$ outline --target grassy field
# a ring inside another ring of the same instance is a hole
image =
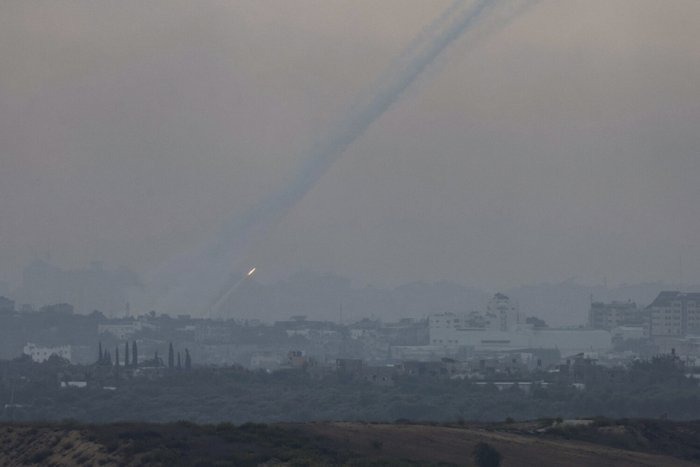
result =
[[[700,458],[700,435],[697,422],[633,421],[598,421],[588,426],[551,428],[551,421],[521,423],[436,425],[404,423],[385,424],[375,423],[324,422],[291,424],[199,425],[187,422],[163,424],[125,423],[97,425],[20,423],[0,425],[0,465],[107,466],[139,466],[143,465],[182,466],[333,465],[364,466],[474,465],[471,452],[478,442],[487,442],[501,453],[504,466],[597,466],[695,466]]]

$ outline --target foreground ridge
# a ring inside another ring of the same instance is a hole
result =
[[[676,422],[664,420],[542,420],[532,422],[432,424],[404,422],[391,423],[323,422],[285,424],[200,425],[185,421],[165,424],[125,423],[94,425],[74,423],[7,423],[0,425],[0,465],[103,466],[107,465],[134,466],[223,465],[238,466],[278,465],[473,465],[472,452],[477,444],[486,443],[502,454],[502,466],[691,466],[700,459],[700,422]]]

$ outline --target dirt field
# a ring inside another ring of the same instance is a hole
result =
[[[576,466],[587,467],[650,466],[689,466],[698,464],[666,456],[654,455],[606,447],[584,442],[546,439],[478,428],[457,428],[415,425],[396,425],[341,423],[301,424],[296,428],[302,432],[322,435],[333,440],[338,448],[360,453],[370,459],[409,459],[415,461],[421,460],[459,465],[470,465],[472,449],[479,442],[488,442],[503,455],[503,467]]]

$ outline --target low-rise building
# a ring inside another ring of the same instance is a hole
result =
[[[33,343],[27,343],[23,349],[23,353],[31,357],[34,362],[40,363],[46,361],[54,355],[61,358],[71,361],[71,346],[67,345],[63,346],[47,347],[39,346]]]
[[[612,335],[614,340],[618,341],[637,340],[647,338],[648,336],[647,328],[636,326],[620,326],[611,330]]]
[[[109,334],[120,340],[128,339],[137,333],[143,330],[146,324],[141,321],[132,320],[134,321],[130,321],[117,323],[101,324],[98,325],[98,334]]]
[[[340,358],[336,360],[336,371],[341,374],[346,375],[357,375],[361,373],[364,367],[364,362],[360,359]]]
[[[309,364],[309,359],[305,352],[300,350],[290,350],[287,355],[287,363],[290,367],[295,368],[303,368]]]
[[[439,360],[444,357],[457,357],[457,348],[446,347],[442,345],[420,345],[418,346],[394,346],[390,347],[390,352],[389,356],[391,360],[396,361],[412,360],[413,361],[424,361],[422,362]]]
[[[227,343],[232,341],[232,332],[230,327],[222,325],[204,324],[195,325],[194,334],[194,341],[198,343],[210,344],[213,343]]]
[[[397,370],[393,367],[387,366],[373,366],[371,367],[365,367],[362,371],[362,379],[371,384],[379,386],[395,386]]]
[[[252,355],[250,362],[250,367],[254,369],[276,370],[281,367],[281,362],[283,362],[284,358],[283,356],[276,352],[260,352]]]
[[[604,330],[584,329],[580,328],[564,329],[549,328],[537,329],[523,327],[513,331],[507,331],[473,328],[455,327],[430,327],[430,345],[435,346],[442,346],[455,348],[466,347],[476,351],[505,351],[521,349],[557,349],[564,353],[573,353],[594,351],[598,352],[611,350],[612,346],[611,332]]]
[[[11,313],[15,311],[15,303],[14,301],[3,296],[0,296],[0,313]]]
[[[60,386],[62,388],[86,388],[88,385],[87,381],[61,381]]]

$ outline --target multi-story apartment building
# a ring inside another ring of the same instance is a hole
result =
[[[446,313],[434,314],[429,317],[428,327],[432,329],[484,329],[507,332],[508,331],[516,331],[519,323],[519,315],[517,303],[513,302],[509,297],[501,293],[497,293],[488,301],[485,314],[477,311],[458,313]]]
[[[662,291],[652,303],[646,308],[650,311],[651,325],[651,333],[652,337],[683,337],[689,335],[700,335],[700,293],[686,293],[678,291]]]
[[[589,311],[589,327],[593,329],[602,329],[610,331],[619,327],[626,326],[641,327],[645,329],[645,335],[648,331],[649,325],[649,311],[638,308],[635,302],[629,301],[626,302],[614,301],[610,303],[596,302],[592,302]]]

